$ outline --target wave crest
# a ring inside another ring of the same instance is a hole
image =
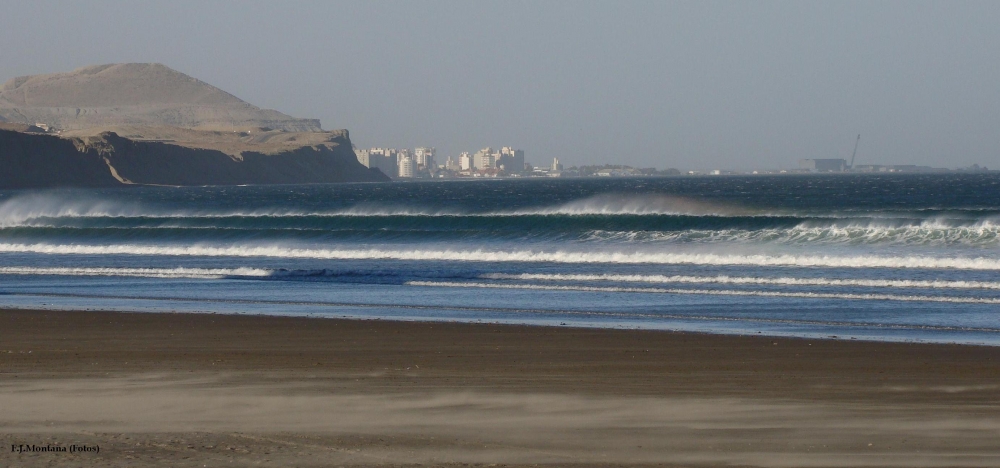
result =
[[[745,216],[763,213],[745,208],[733,204],[726,204],[676,196],[649,194],[602,194],[549,207],[517,210],[498,214],[521,215],[677,215],[700,216]]]
[[[508,262],[594,264],[655,264],[732,265],[798,267],[925,269],[1000,270],[1000,259],[981,257],[874,256],[794,255],[687,253],[502,250],[397,249],[383,248],[361,249],[333,248],[300,248],[271,245],[248,246],[164,245],[119,244],[111,245],[47,244],[26,244],[0,243],[0,252],[72,255],[141,255],[166,256],[247,257],[358,260],[385,259],[390,260],[487,262]]]
[[[404,284],[412,286],[464,288],[501,289],[518,289],[560,291],[606,292],[702,295],[770,297],[820,299],[873,300],[919,302],[933,302],[979,304],[1000,304],[1000,298],[987,298],[969,297],[878,294],[800,292],[733,290],[658,288],[614,287],[572,286],[529,284],[421,281],[410,281]]]
[[[875,221],[864,223],[855,222],[846,224],[834,221],[825,227],[814,221],[787,228],[741,229],[694,229],[671,231],[624,231],[592,230],[581,236],[584,241],[639,243],[749,243],[855,245],[885,244],[919,246],[939,246],[960,245],[986,247],[1000,246],[1000,226],[995,219],[973,221],[964,225],[960,222],[946,222],[942,220],[919,221],[911,225]]]
[[[1000,282],[932,280],[847,279],[827,278],[766,277],[745,277],[722,275],[718,276],[654,275],[604,274],[543,274],[531,273],[513,274],[491,273],[479,276],[483,279],[508,280],[565,281],[586,282],[615,282],[669,284],[673,283],[696,284],[766,285],[787,286],[853,286],[879,288],[899,288],[964,289],[1000,289]]]

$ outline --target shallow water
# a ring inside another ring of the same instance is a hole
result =
[[[153,188],[0,192],[0,306],[11,307],[285,314],[425,320],[481,321],[576,326],[670,329],[749,334],[1000,344],[1000,174],[947,175],[699,177],[647,179],[526,180],[251,187]]]

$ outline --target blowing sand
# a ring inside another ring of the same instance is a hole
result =
[[[0,311],[0,441],[5,441],[0,466],[356,466],[496,464],[507,465],[599,466],[616,465],[742,466],[1000,466],[999,348],[987,347],[739,337],[660,332],[214,315],[28,311]],[[39,447],[100,446],[100,453],[10,452],[8,447],[32,444]]]

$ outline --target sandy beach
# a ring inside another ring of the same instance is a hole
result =
[[[1000,464],[1000,348],[969,346],[795,339],[484,324],[420,323],[225,315],[3,310],[0,317],[0,429],[5,445],[0,466],[360,466],[496,464],[504,466],[995,466]],[[30,447],[99,447],[99,452],[26,451]]]

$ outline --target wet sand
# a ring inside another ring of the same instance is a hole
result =
[[[6,444],[0,462],[4,466],[366,466],[479,464],[577,466],[640,465],[705,466],[1000,466],[1000,348],[990,347],[727,336],[647,331],[604,330],[476,324],[417,323],[222,315],[28,311],[0,310],[0,440]],[[100,453],[11,452],[6,449],[24,444],[47,447],[100,446]]]

